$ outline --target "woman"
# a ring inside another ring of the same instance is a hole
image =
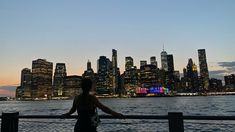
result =
[[[73,103],[72,107],[68,113],[61,115],[64,117],[68,116],[72,114],[77,110],[78,115],[78,119],[74,128],[74,132],[96,132],[96,126],[94,126],[91,118],[96,114],[96,109],[97,107],[101,109],[104,112],[110,114],[115,117],[120,118],[124,118],[124,116],[123,115],[112,110],[101,103],[99,101],[94,95],[90,95],[89,92],[91,90],[92,86],[92,81],[89,79],[83,79],[81,83],[82,90],[83,90],[82,94],[75,97]]]

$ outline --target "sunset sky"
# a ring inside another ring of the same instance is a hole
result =
[[[66,64],[68,75],[81,75],[86,67],[86,63],[89,59],[95,72],[97,68],[97,59],[103,55],[111,59],[113,49],[118,50],[118,65],[123,72],[124,68],[126,55],[134,58],[135,65],[139,68],[139,60],[145,60],[149,61],[150,56],[157,56],[158,65],[160,68],[160,52],[162,51],[164,42],[166,52],[174,56],[175,69],[181,71],[186,66],[189,58],[192,58],[194,62],[198,65],[197,49],[206,49],[208,66],[209,65],[210,77],[216,77],[221,78],[225,75],[234,73],[235,69],[235,0],[82,0],[17,0],[0,0],[0,96],[14,95],[15,86],[19,85],[21,70],[26,67],[31,69],[32,61],[39,58],[46,59],[54,64],[61,62]]]

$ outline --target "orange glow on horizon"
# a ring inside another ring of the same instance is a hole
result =
[[[0,77],[0,86],[19,86],[20,84],[20,79],[17,77],[10,77],[6,78]]]
[[[14,97],[15,95],[15,91],[9,91],[4,89],[0,89],[0,96],[9,96]]]

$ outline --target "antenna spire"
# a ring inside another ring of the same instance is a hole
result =
[[[165,50],[164,47],[165,49],[164,45],[164,41],[163,43],[163,51],[165,51]]]

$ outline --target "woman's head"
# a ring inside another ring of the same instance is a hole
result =
[[[90,79],[84,78],[86,79],[82,79],[81,86],[84,94],[85,93],[89,93],[90,89],[91,91],[92,85],[92,80]]]

